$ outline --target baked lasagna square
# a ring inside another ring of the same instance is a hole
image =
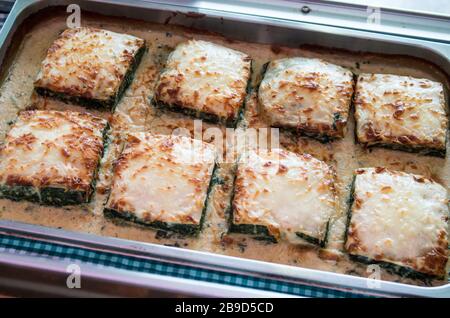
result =
[[[113,171],[114,175],[110,194],[104,214],[109,217],[119,217],[137,223],[160,229],[176,232],[186,235],[197,235],[201,229],[207,205],[207,199],[211,189],[213,172],[215,165],[215,148],[211,145],[188,137],[155,135],[147,133],[129,134],[127,145],[115,164]]]
[[[38,94],[57,98],[67,102],[72,102],[86,106],[112,110],[118,102],[126,88],[132,80],[135,71],[145,51],[145,41],[139,38],[130,35],[117,33],[105,30],[85,27],[81,28],[67,29],[59,36],[48,50],[35,83],[35,89]]]
[[[310,243],[324,247],[326,243],[330,219],[335,212],[334,172],[327,164],[306,154],[300,155],[278,149],[267,152],[257,153],[251,150],[247,156],[242,156],[238,162],[231,216],[230,232],[238,232],[268,238],[273,240],[286,239],[293,243]]]
[[[360,261],[381,263],[402,274],[409,274],[420,273],[440,277],[445,276],[448,256],[448,218],[449,214],[447,192],[445,188],[437,183],[422,176],[393,171],[382,168],[365,168],[356,171],[352,193],[352,201],[349,212],[349,222],[347,232],[346,248],[350,255]]]
[[[348,70],[344,68],[319,59],[295,57],[275,60],[268,64],[258,90],[258,98],[261,111],[271,126],[294,130],[301,134],[317,138],[323,141],[344,137],[346,129],[353,90],[353,74]]]
[[[6,136],[5,142],[0,149],[0,197],[15,200],[26,200],[42,204],[59,206],[83,203],[88,202],[94,190],[98,167],[103,153],[105,136],[108,125],[107,121],[86,113],[50,111],[22,111]]]
[[[429,80],[409,77],[384,74],[361,74],[358,78],[356,89],[355,104],[355,115],[357,123],[356,131],[358,140],[366,146],[378,145],[408,151],[441,156],[445,156],[446,148],[446,136],[448,124],[443,84]]]
[[[229,126],[234,126],[244,103],[248,84],[251,74],[251,59],[246,54],[209,42],[194,40],[179,44],[169,56],[165,68],[162,72],[156,85],[154,102],[155,106],[164,107],[213,122],[221,122]]]

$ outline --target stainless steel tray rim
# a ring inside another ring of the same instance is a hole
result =
[[[341,36],[344,29],[348,37],[353,37],[362,40],[377,41],[381,40],[389,43],[398,45],[400,41],[404,45],[410,45],[414,41],[414,46],[418,46],[422,48],[431,51],[442,58],[447,60],[450,56],[450,41],[438,42],[425,39],[415,38],[407,38],[393,34],[384,34],[354,29],[347,29],[331,25],[316,24],[309,22],[294,20],[290,20],[253,15],[244,13],[220,11],[208,9],[204,9],[195,11],[220,20],[222,18],[227,20],[255,24],[262,24],[274,27],[281,27],[298,30],[318,32],[324,34],[329,34]],[[192,12],[195,8],[187,5],[178,5],[174,11],[174,6],[156,1],[131,0],[127,2],[127,6],[135,6],[141,8],[149,8],[149,4],[156,4],[160,7],[173,12],[188,14]],[[112,4],[121,4],[122,0],[104,0],[101,2]],[[26,0],[32,2],[37,0]]]
[[[47,242],[92,250],[100,252],[117,254],[132,257],[155,260],[157,261],[231,273],[274,279],[290,282],[311,285],[345,291],[353,291],[359,293],[373,295],[408,295],[441,296],[450,294],[450,284],[432,287],[425,287],[380,280],[377,288],[371,288],[373,280],[367,278],[312,269],[248,259],[225,255],[142,242],[133,241],[119,238],[105,237],[89,234],[50,228],[13,221],[0,220],[0,234],[8,235]]]
[[[102,297],[114,295],[118,291],[111,290],[95,293],[83,287],[86,281],[94,279],[103,283],[116,283],[122,285],[131,286],[140,290],[146,291],[150,289],[156,290],[166,296],[181,295],[187,295],[197,297],[230,297],[234,298],[275,297],[299,297],[271,291],[260,290],[244,287],[230,285],[225,286],[221,284],[213,282],[202,281],[143,272],[139,272],[116,268],[110,266],[96,265],[76,260],[61,259],[56,261],[47,258],[24,255],[10,254],[0,251],[0,265],[8,268],[13,267],[28,272],[23,275],[27,275],[32,270],[50,274],[59,277],[55,285],[54,279],[50,282],[46,281],[45,275],[37,279],[42,281],[38,284],[40,290],[44,285],[46,292],[57,289],[64,295],[79,297]],[[73,289],[69,289],[63,284],[57,282],[64,282],[68,274],[68,269],[75,264],[79,266],[83,289],[78,291]],[[0,272],[0,278],[3,286],[17,285],[17,279],[7,276],[2,278]],[[29,284],[36,285],[36,282],[27,282],[18,285]],[[119,295],[126,296],[130,296],[125,293]],[[119,289],[119,293],[124,292]]]
[[[308,19],[308,15],[299,15],[297,19],[284,17],[282,18],[252,13],[244,13],[236,11],[226,10],[218,8],[214,9],[206,7],[204,8],[200,8],[189,4],[189,2],[177,1],[172,1],[164,2],[152,0],[132,0],[127,1],[127,5],[144,8],[148,8],[149,3],[156,5],[169,11],[173,11],[176,7],[176,12],[185,13],[193,13],[205,14],[209,16],[222,17],[228,16],[227,18],[240,16],[245,17],[250,17],[260,22],[263,21],[266,23],[273,21],[281,22],[296,23],[318,27],[322,26],[327,27],[335,27],[341,30],[343,29],[363,32],[364,34],[377,33],[384,33],[387,35],[398,35],[398,34],[388,30],[383,25],[371,24],[375,29],[369,31],[360,29],[353,27],[337,26],[332,24],[319,21],[315,21],[312,19]],[[380,8],[384,11],[397,11],[397,15],[415,15],[425,17],[428,19],[437,19],[441,21],[446,20],[447,16],[430,15],[430,14],[411,11],[403,12],[389,8]],[[101,2],[112,4],[122,4],[122,0],[105,0]],[[316,2],[312,1],[307,1],[302,4],[318,4],[318,2],[322,4],[330,3],[329,1],[320,1]],[[352,7],[367,8],[367,6],[359,5],[352,5],[348,4],[347,7]],[[331,3],[335,7],[343,6],[343,3]],[[450,43],[450,40],[442,39],[438,41],[441,41],[445,43]],[[414,34],[413,38],[427,40]],[[301,5],[301,3],[296,3],[297,5]],[[283,7],[281,3],[279,7]],[[303,19],[299,17],[307,18]]]
[[[309,22],[266,17],[261,17],[249,14],[233,12],[219,11],[208,9],[196,12],[219,19],[223,18],[228,20],[255,24],[263,24],[275,27],[281,27],[305,31],[319,32],[323,34],[329,34],[341,36],[343,29],[351,37],[363,40],[380,40],[394,44],[402,43],[404,45],[411,45],[412,40],[415,46],[419,46],[424,49],[430,50],[443,59],[447,59],[450,55],[450,45],[447,45],[450,41],[443,43],[426,40],[416,39],[410,39],[393,34],[383,34],[354,29],[344,29],[338,26],[314,24]],[[122,0],[104,0],[100,1],[90,1],[94,3],[99,2],[112,5],[124,5],[130,7],[136,7],[144,9],[149,9],[151,5],[157,5],[154,9],[164,9],[172,12],[188,14],[193,12],[197,8],[187,5],[181,5],[175,6],[157,1],[147,0],[128,0],[125,5]],[[24,0],[22,1],[16,1],[12,10],[0,32],[0,44],[5,41],[15,19],[24,14],[26,10],[32,7],[36,12],[50,5],[45,1],[35,0]],[[54,0],[59,6],[74,1],[60,0]],[[89,12],[88,2],[80,1],[82,8],[86,5]]]

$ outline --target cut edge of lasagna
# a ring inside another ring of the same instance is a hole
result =
[[[447,193],[446,189],[432,180],[419,175],[390,170],[382,167],[356,169],[351,188],[347,223],[345,248],[352,259],[360,262],[378,264],[404,277],[423,278],[430,276],[441,278],[445,277],[448,258],[448,219],[449,215]],[[428,209],[426,214],[420,207]]]
[[[248,156],[242,156],[237,164],[233,195],[231,199],[229,218],[229,231],[251,235],[259,239],[267,239],[274,242],[283,239],[295,244],[312,244],[322,247],[326,246],[330,220],[336,212],[336,197],[334,185],[335,174],[333,169],[325,163],[307,154],[300,155],[279,149],[275,149],[268,152],[249,152]],[[303,203],[299,208],[299,202],[304,202]]]
[[[448,126],[447,111],[443,87],[441,83],[425,79],[387,74],[360,74],[357,81],[354,104],[356,124],[355,128],[358,141],[366,147],[376,146],[440,157],[445,157],[446,153],[447,134]]]
[[[66,102],[78,104],[86,107],[113,110],[121,98],[124,92],[133,79],[136,70],[146,50],[145,40],[126,34],[122,34],[100,29],[85,27],[66,30],[56,39],[48,50],[35,83],[35,90],[40,96],[55,98]]]
[[[194,236],[199,234],[203,226],[216,168],[216,154],[214,146],[201,141],[181,136],[155,135],[148,133],[133,133],[128,135],[127,142],[123,151],[114,165],[113,172],[113,180],[109,197],[104,210],[105,217],[118,218],[155,229],[175,232],[184,235]]]
[[[87,113],[51,111],[41,111],[22,111],[7,134],[5,142],[0,149],[0,197],[16,201],[24,200],[45,205],[61,206],[85,203],[89,202],[94,191],[99,167],[106,143],[106,136],[109,126],[108,121]]]
[[[153,98],[153,106],[178,112],[211,122],[224,124],[229,127],[234,127],[242,114],[247,93],[251,84],[252,61],[250,57],[244,53],[216,44],[200,40],[189,40],[178,45],[168,58],[165,67],[161,73],[155,87],[155,94]]]

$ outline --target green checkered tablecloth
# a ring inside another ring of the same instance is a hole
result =
[[[102,252],[98,252],[89,250],[22,238],[0,235],[0,252],[38,257],[50,259],[56,259],[85,262],[91,264],[99,266],[105,266],[133,271],[170,276],[236,286],[309,297],[334,298],[353,297],[365,297],[358,294],[315,287],[244,275],[238,275],[212,270],[208,270],[168,263],[125,256]]]

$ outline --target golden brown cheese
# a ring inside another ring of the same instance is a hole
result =
[[[391,171],[384,168],[366,168],[357,170],[354,185],[353,201],[346,245],[348,252],[353,255],[364,256],[371,259],[395,264],[412,269],[418,272],[439,276],[445,275],[445,270],[448,257],[448,218],[449,214],[447,192],[444,187],[433,181],[421,176],[395,171]]]
[[[55,41],[48,50],[35,83],[35,87],[47,89],[53,92],[61,93],[71,96],[99,100],[109,100],[117,94],[126,74],[134,60],[134,56],[145,44],[144,40],[133,36],[94,28],[83,27],[65,30]]]
[[[334,187],[334,172],[325,162],[318,160],[307,154],[300,155],[279,149],[275,149],[271,151],[263,151],[258,154],[254,151],[250,151],[247,156],[242,156],[238,164],[233,205],[233,224],[243,224],[262,225],[267,227],[271,235],[277,238],[284,238],[293,243],[299,243],[298,232],[321,241],[325,241],[327,230],[327,223],[336,210],[335,203],[336,198]]]
[[[190,224],[200,224],[208,188],[212,175],[215,162],[215,150],[213,146],[191,138],[180,136],[153,135],[148,133],[137,133],[129,135],[126,147],[115,164],[111,193],[106,207],[120,213],[129,213],[138,219],[147,223],[158,221],[169,223]]]
[[[50,111],[41,111],[22,111],[8,133],[4,144],[0,149],[0,184],[10,186],[29,186],[37,188],[51,187],[68,189],[72,190],[89,191],[92,181],[96,174],[97,167],[103,151],[103,133],[107,125],[107,121],[87,113]]]
[[[426,79],[384,74],[360,74],[356,85],[355,108],[355,115],[357,123],[357,137],[359,142],[369,145],[379,144],[390,145],[399,145],[414,148],[425,148],[445,151],[446,137],[448,122],[447,118],[443,84]]]
[[[247,84],[250,77],[251,67],[251,58],[245,54],[210,42],[195,40],[190,41],[179,44],[169,57],[164,70],[161,74],[155,90],[155,100],[171,106],[176,106],[216,116],[220,119],[228,120],[235,120],[244,102]]]
[[[278,127],[293,128],[307,134],[317,136],[344,137],[353,91],[353,74],[348,70],[344,68],[319,59],[294,57],[276,60],[269,63],[263,79],[259,87],[258,96],[260,106],[265,116],[269,121],[270,125]]]

